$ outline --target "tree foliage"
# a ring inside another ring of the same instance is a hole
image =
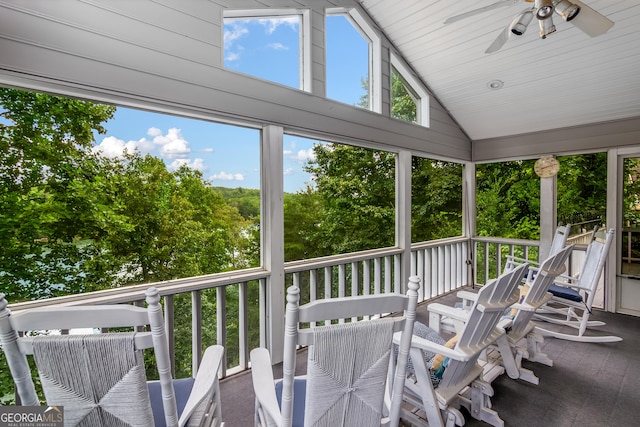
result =
[[[315,177],[317,195],[323,207],[318,213],[318,226],[311,232],[320,249],[334,254],[351,252],[382,247],[393,246],[395,242],[395,157],[392,153],[338,144],[314,145],[315,161],[304,168]]]
[[[0,88],[0,100],[2,119],[0,125],[0,204],[3,214],[0,218],[0,282],[5,293],[13,300],[41,298],[87,290],[81,279],[85,260],[95,255],[95,251],[81,243],[81,236],[93,236],[101,231],[101,223],[116,221],[109,210],[102,210],[100,189],[105,182],[99,178],[103,163],[90,152],[95,132],[105,133],[101,123],[112,117],[116,108],[78,100]]]

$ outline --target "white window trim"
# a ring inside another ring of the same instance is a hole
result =
[[[352,22],[354,27],[369,44],[369,94],[370,110],[378,113],[382,113],[382,77],[381,79],[382,71],[381,38],[366,19],[356,9],[350,8],[330,8],[326,10],[326,16],[335,15],[343,15]]]
[[[274,18],[295,15],[300,17],[299,42],[299,54],[300,66],[299,85],[298,89],[308,92],[312,91],[311,31],[310,12],[308,9],[257,9],[255,10],[227,10],[223,11],[223,23],[225,18],[240,19]]]
[[[406,83],[418,98],[416,101],[417,111],[416,117],[419,124],[425,127],[430,127],[430,96],[423,84],[415,78],[415,74],[392,52],[390,56],[391,64],[400,74]],[[391,72],[389,74],[391,77]]]

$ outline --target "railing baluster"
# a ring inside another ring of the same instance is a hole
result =
[[[341,263],[338,267],[338,297],[345,297],[346,295],[346,265]]]
[[[238,313],[239,317],[238,321],[239,337],[239,367],[242,369],[246,369],[249,365],[248,320],[248,282],[243,282],[239,284],[239,302]]]
[[[171,371],[173,376],[175,377],[175,335],[174,306],[174,302],[173,295],[167,295],[163,297],[164,305],[164,314],[165,328],[167,336],[170,353]]]
[[[381,263],[379,258],[375,258],[374,261],[374,294],[380,294],[381,292]]]
[[[356,262],[352,262],[351,265],[351,295],[354,296],[360,295],[359,286],[360,273],[359,268],[360,263]]]
[[[192,375],[195,377],[202,358],[202,307],[201,292],[198,290],[191,292],[192,318],[192,324],[191,328],[192,332]]]
[[[341,263],[338,267],[338,297],[345,297],[346,295],[346,265]],[[341,318],[340,320],[339,318],[339,323],[345,323],[345,319]]]
[[[392,292],[392,283],[391,258],[387,255],[384,259],[384,291],[387,295],[388,294]]]
[[[266,348],[267,346],[266,340],[267,336],[267,326],[266,317],[267,309],[266,305],[267,295],[267,287],[265,279],[260,279],[259,284],[259,310],[260,334],[260,347]]]
[[[394,268],[392,272],[394,279],[394,293],[400,293],[404,294],[404,290],[402,280],[401,269],[401,265],[402,259],[400,254],[394,255]]]
[[[325,267],[324,270],[324,292],[325,290],[324,297],[325,299],[332,298],[332,276],[333,268],[331,267]]]
[[[449,245],[443,248],[444,256],[444,282],[443,284],[444,288],[444,292],[448,292],[452,290],[451,281],[451,277],[452,277],[451,273],[452,255],[451,247]]]
[[[416,253],[415,257],[417,266],[415,270],[415,274],[422,278],[422,282],[419,291],[419,300],[427,299],[428,297],[427,285],[428,287],[430,282],[427,278],[427,273],[425,269],[425,261],[427,250],[423,249],[419,249]],[[413,252],[412,257],[413,259]]]
[[[230,348],[227,344],[226,321],[226,287],[218,287],[216,290],[216,338],[217,344]],[[226,360],[223,360],[221,368],[223,377],[226,376],[227,365]]]
[[[445,284],[443,279],[444,277],[445,262],[444,249],[441,245],[437,249],[438,272],[437,291],[438,295],[445,293]]]
[[[429,248],[430,260],[430,266],[429,264],[431,281],[430,293],[430,297],[433,297],[438,294],[438,248]]]

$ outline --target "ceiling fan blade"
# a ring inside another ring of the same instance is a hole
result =
[[[533,19],[534,11],[533,9],[526,9],[515,16],[511,22],[504,29],[487,49],[484,54],[486,54],[495,52],[502,48],[512,34],[518,36],[522,36],[525,32],[528,26]]]
[[[447,18],[444,22],[444,24],[449,24],[474,15],[487,11],[501,7],[507,6],[511,4],[515,4],[523,0],[501,0],[492,4],[479,8],[457,15]]]
[[[487,49],[484,54],[486,54],[495,52],[501,49],[508,40],[509,38],[511,25],[508,25],[498,36],[494,41]]]
[[[573,20],[569,21],[592,38],[606,33],[614,24],[613,22],[603,15],[581,2],[576,0],[573,2],[580,6],[580,11]]]

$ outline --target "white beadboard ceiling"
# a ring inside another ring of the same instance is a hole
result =
[[[532,4],[520,1],[446,25],[442,22],[448,17],[492,4],[498,0],[359,0],[362,5],[385,32],[392,42],[472,140],[492,138],[640,116],[640,3],[636,0],[583,0],[585,4],[614,21],[614,26],[604,35],[592,38],[554,14],[557,31],[544,40],[539,38],[537,22],[532,22],[525,34],[518,38],[511,38],[500,51],[490,54],[483,53],[515,15]],[[504,88],[490,91],[486,84],[493,80],[503,80]]]
[[[347,6],[357,1],[380,27],[429,88],[473,141],[631,118],[640,117],[640,0],[581,0],[584,4],[604,15],[616,24],[604,35],[592,38],[554,14],[556,32],[543,40],[540,36],[535,18],[523,36],[511,38],[501,50],[491,54],[484,53],[487,48],[518,13],[530,7],[532,3],[515,0],[506,6],[476,15],[451,24],[443,24],[446,18],[492,4],[499,0],[313,0],[316,6],[323,2],[326,7]],[[255,7],[303,7],[310,0],[215,0],[219,4],[232,8]],[[494,80],[501,80],[505,86],[499,90],[489,90],[487,83]]]

